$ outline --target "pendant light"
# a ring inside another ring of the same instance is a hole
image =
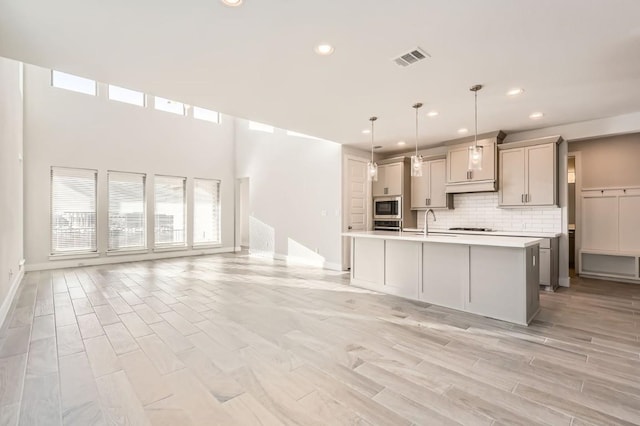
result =
[[[468,153],[468,170],[482,170],[483,152],[483,147],[478,145],[477,136],[478,136],[477,113],[477,92],[482,89],[482,85],[475,85],[470,88],[470,91],[474,92],[475,102],[475,132],[474,145],[470,146]]]
[[[374,116],[369,119],[371,122],[371,160],[367,166],[367,175],[369,181],[378,181],[378,167],[374,160],[373,154],[374,144],[374,123],[378,118]]]
[[[422,176],[422,170],[423,156],[418,154],[418,119],[419,109],[424,104],[420,103],[415,103],[417,104],[412,105],[416,112],[416,131],[415,150],[415,154],[411,158],[411,176],[417,177]]]

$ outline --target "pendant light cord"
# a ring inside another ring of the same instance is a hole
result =
[[[418,157],[418,133],[419,115],[418,111],[421,106],[422,108],[422,103],[419,102],[413,105],[413,107],[416,111],[416,115],[415,138],[415,157]]]
[[[374,157],[373,153],[374,147],[374,121],[377,120],[377,117],[372,117],[369,119],[371,122],[371,163],[375,162],[374,161]]]
[[[478,132],[477,115],[477,91],[478,90],[474,91],[475,99],[475,146],[477,149],[477,136]]]
[[[417,107],[415,108],[416,112],[416,134],[415,138],[416,142],[415,151],[415,155],[417,158],[418,154],[418,111],[419,107]]]

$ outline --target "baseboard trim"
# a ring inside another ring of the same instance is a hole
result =
[[[264,251],[253,251],[249,250],[249,255],[258,258],[263,258],[272,259],[285,262],[289,265],[296,266],[306,266],[335,271],[344,272],[341,264],[329,262],[308,260],[308,259],[297,257],[293,257],[283,254]]]
[[[166,259],[172,258],[187,257],[225,253],[233,253],[234,247],[222,247],[218,248],[200,249],[185,251],[171,251],[117,256],[104,256],[96,258],[60,260],[35,264],[26,264],[26,272],[60,269],[76,267],[91,266],[142,261]]]
[[[3,326],[10,309],[13,302],[19,286],[24,276],[25,268],[20,268],[18,272],[14,277],[10,285],[9,290],[5,299],[0,307],[0,328]]]

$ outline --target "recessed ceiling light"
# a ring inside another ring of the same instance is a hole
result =
[[[516,96],[522,94],[524,91],[524,89],[520,88],[511,88],[507,93],[506,92],[507,96]]]
[[[221,0],[221,1],[225,6],[234,7],[240,6],[242,4],[243,0]]]
[[[371,130],[369,129],[363,129],[362,132],[362,134],[370,134],[371,132]]]
[[[466,128],[461,128],[456,131],[460,134],[464,134],[468,132],[468,129]]]
[[[326,56],[331,55],[334,51],[334,47],[331,45],[327,43],[320,43],[315,46],[314,51],[319,55]]]
[[[540,119],[545,115],[541,112],[535,112],[531,114],[530,114],[529,118],[535,120]]]
[[[439,112],[437,111],[431,111],[427,113],[427,116],[430,117],[435,117],[439,115]]]
[[[397,144],[398,145],[402,146],[407,144],[406,143],[405,141],[398,141]]]

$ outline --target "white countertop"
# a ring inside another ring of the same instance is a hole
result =
[[[459,244],[520,248],[523,248],[538,244],[542,241],[540,238],[507,236],[496,235],[492,233],[488,236],[486,232],[480,235],[476,235],[447,233],[431,233],[426,237],[421,233],[414,231],[362,231],[358,232],[346,232],[341,235],[348,237],[367,238],[424,242]]]
[[[486,231],[482,232],[478,231],[450,230],[439,228],[430,228],[429,233],[463,234],[470,235],[504,236],[517,237],[551,238],[559,237],[563,234],[560,233],[548,232],[528,231]],[[421,232],[423,229],[405,228],[404,232]]]

